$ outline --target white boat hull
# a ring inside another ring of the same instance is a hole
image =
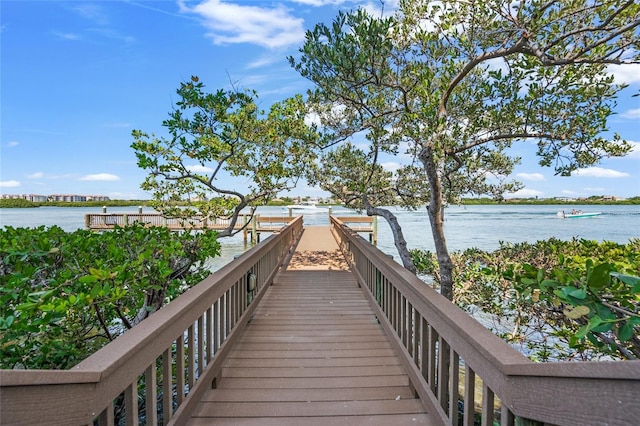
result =
[[[567,219],[586,218],[594,217],[602,214],[600,213],[602,212],[591,212],[579,213],[569,214],[562,212],[558,212],[558,217]]]

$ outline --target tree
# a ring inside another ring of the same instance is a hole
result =
[[[504,192],[518,189],[521,183],[506,178],[520,159],[509,153],[512,143],[537,143],[539,163],[566,177],[579,168],[594,164],[608,156],[622,156],[631,149],[617,134],[611,140],[603,136],[614,107],[616,95],[625,86],[616,84],[606,68],[609,64],[640,63],[639,45],[640,5],[632,1],[582,2],[570,1],[525,1],[518,3],[498,0],[456,1],[403,0],[396,16],[376,18],[363,11],[338,14],[331,26],[320,24],[307,34],[300,59],[288,58],[297,71],[317,85],[311,97],[323,125],[332,130],[335,144],[361,132],[380,144],[372,148],[393,154],[403,147],[423,171],[415,177],[424,180],[429,193],[427,211],[438,260],[442,294],[451,300],[453,294],[452,264],[443,231],[444,205],[468,193],[487,194],[500,198]]]
[[[264,205],[281,191],[293,188],[308,163],[315,160],[314,147],[319,137],[314,127],[305,123],[305,104],[299,95],[274,104],[266,114],[258,108],[256,92],[220,89],[214,93],[206,93],[198,77],[192,77],[190,81],[182,83],[177,91],[180,98],[168,119],[161,124],[169,131],[170,138],[157,137],[135,129],[132,134],[135,140],[132,145],[137,157],[138,166],[150,172],[141,188],[153,192],[155,208],[170,216],[185,217],[200,213],[207,219],[230,218],[228,227],[219,233],[219,237],[230,236],[240,231],[234,229],[241,211],[249,206],[251,216],[258,205]],[[247,190],[238,189],[246,186]]]
[[[383,217],[389,224],[393,232],[394,242],[404,267],[415,274],[416,270],[399,222],[391,210],[379,206],[387,206],[399,203],[411,207],[417,202],[426,202],[428,194],[424,192],[424,185],[417,186],[413,184],[422,182],[414,178],[414,174],[421,175],[421,170],[411,167],[405,167],[394,172],[385,169],[372,156],[377,154],[375,147],[368,154],[350,143],[346,143],[324,154],[318,163],[308,170],[307,177],[310,184],[317,184],[324,190],[331,192],[344,204],[359,211],[364,211],[370,216],[374,215]]]

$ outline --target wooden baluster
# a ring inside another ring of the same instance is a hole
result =
[[[421,319],[420,334],[420,369],[425,380],[430,384],[430,379],[428,375],[428,370],[430,354],[429,333],[429,327],[426,320],[423,316]]]
[[[459,355],[454,350],[450,348],[450,367],[451,371],[449,383],[449,417],[453,425],[454,424],[458,424],[458,410],[459,388]]]
[[[112,401],[100,414],[98,417],[98,426],[114,426],[115,419],[114,418],[114,405]]]
[[[189,392],[192,390],[195,383],[195,338],[194,327],[192,324],[188,329],[188,338],[187,357],[187,361],[188,375],[187,380]]]
[[[475,373],[469,365],[465,364],[465,372],[464,395],[464,409],[463,426],[474,426],[475,408]]]
[[[170,346],[163,352],[162,361],[162,372],[163,382],[162,386],[163,394],[162,398],[163,404],[163,424],[167,424],[173,414],[173,400],[172,377],[171,348]]]
[[[220,329],[222,323],[220,319],[220,300],[217,300],[214,304],[214,313],[213,318],[214,316],[213,327],[213,337],[214,351],[213,349],[214,354],[217,352],[220,345],[220,335],[221,327]]]
[[[483,381],[483,388],[482,411],[482,426],[493,426],[494,418],[494,393]]]
[[[229,288],[225,294],[225,332],[223,341],[226,340],[227,336],[228,336],[231,329],[231,291]]]
[[[408,304],[407,300],[403,294],[400,298],[401,306],[401,319],[400,323],[401,327],[401,332],[400,334],[403,345],[406,348],[408,348],[408,309],[407,304]]]
[[[440,336],[438,343],[438,367],[437,390],[437,397],[443,409],[446,411],[448,410],[448,388],[450,373],[449,375],[450,352],[450,348],[447,342]]]
[[[207,365],[212,361],[213,355],[213,349],[212,345],[213,337],[213,311],[212,307],[209,307],[206,312],[206,359]]]
[[[177,398],[177,402],[180,406],[184,400],[185,392],[186,392],[185,385],[185,363],[184,340],[184,333],[179,336],[175,343],[176,345],[176,378]]]
[[[132,383],[126,388],[124,393],[125,409],[125,422],[126,426],[136,426],[139,424],[138,419],[139,416],[138,411],[138,399],[137,384],[137,380]]]
[[[438,358],[436,350],[438,338],[438,334],[436,330],[429,324],[429,344],[428,377],[428,383],[430,384],[431,390],[435,393],[436,389],[437,379],[436,374],[436,370],[438,363]]]
[[[501,422],[500,421],[501,426],[514,426],[515,420],[514,415],[508,407],[502,401],[501,406],[500,416]]]
[[[146,425],[157,425],[157,387],[156,364],[154,360],[145,371],[145,407]]]
[[[204,316],[202,315],[198,318],[197,325],[197,331],[198,335],[197,344],[198,355],[197,376],[200,377],[203,371],[204,367],[204,352],[205,348],[204,331]]]

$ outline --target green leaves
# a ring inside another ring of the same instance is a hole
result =
[[[626,244],[583,240],[561,241],[552,239],[535,243],[503,244],[499,250],[489,253],[473,249],[454,254],[456,290],[455,303],[471,312],[482,310],[484,323],[535,360],[612,358],[640,359],[640,240],[633,240]],[[413,251],[415,264],[422,272],[432,274],[437,279],[436,259],[432,254]]]
[[[220,232],[219,236],[234,235],[233,223],[242,209],[264,204],[283,190],[292,189],[308,165],[316,159],[315,149],[321,138],[315,127],[304,122],[309,108],[299,95],[273,104],[268,112],[260,110],[258,96],[254,91],[221,90],[209,94],[198,77],[192,76],[189,81],[181,83],[177,91],[179,98],[169,116],[162,124],[171,135],[167,138],[160,138],[134,129],[132,147],[135,151],[139,167],[147,171],[148,175],[141,187],[154,195],[153,207],[170,217],[186,217],[202,213],[207,219],[234,218],[228,228]]]
[[[172,233],[165,228],[145,228],[141,226],[131,226],[100,234],[82,230],[67,234],[59,228],[5,228],[0,231],[0,263],[4,270],[0,277],[0,328],[1,368],[68,368],[117,336],[126,328],[133,326],[193,285],[201,281],[209,272],[204,265],[206,258],[219,255],[219,244],[214,233]]]

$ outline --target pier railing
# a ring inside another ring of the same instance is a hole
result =
[[[250,318],[254,309],[278,270],[291,254],[302,231],[302,217],[297,217],[260,245],[246,252],[236,259],[70,370],[0,370],[0,424],[62,425],[114,425],[116,419],[135,426],[142,417],[146,425],[165,424],[183,424],[205,391],[215,385],[225,355]]]
[[[106,230],[112,229],[116,226],[124,227],[135,223],[147,226],[152,226],[165,227],[175,230],[180,230],[223,229],[227,228],[231,223],[230,219],[224,218],[219,218],[211,219],[201,215],[194,215],[188,218],[174,217],[168,217],[158,213],[90,213],[85,215],[85,229]],[[233,229],[241,229],[247,225],[250,215],[240,215]]]
[[[227,218],[208,218],[202,215],[196,215],[186,218],[165,216],[159,213],[90,213],[85,215],[85,229],[97,231],[113,230],[116,226],[121,227],[136,224],[147,226],[165,227],[174,231],[209,230],[221,230],[226,229],[231,225],[231,220]],[[255,243],[259,242],[261,233],[272,233],[278,231],[295,218],[290,216],[275,216],[247,215],[241,214],[232,229],[243,232],[245,242],[251,233],[251,241]]]
[[[331,229],[362,287],[366,289],[372,306],[396,349],[402,356],[416,391],[430,412],[441,424],[466,425],[495,425],[494,420],[502,425],[524,424],[591,425],[634,425],[640,418],[640,361],[534,363],[487,330],[483,326],[379,250],[366,242],[336,218],[331,217]]]

